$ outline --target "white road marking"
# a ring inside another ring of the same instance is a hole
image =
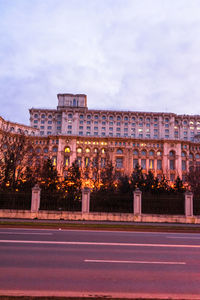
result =
[[[19,232],[0,232],[0,234],[4,234],[8,235],[6,234],[15,235],[53,235],[53,233],[35,233],[23,232],[25,233]]]
[[[182,236],[183,237],[179,236],[175,237],[176,236],[167,236],[168,239],[195,239],[200,240],[200,237],[195,237],[189,236],[191,237],[188,236],[184,236],[186,237]]]
[[[162,261],[124,261],[120,260],[122,261],[116,260],[93,260],[85,259],[84,262],[95,263],[115,263],[132,264],[157,264],[174,265],[184,265],[187,263],[185,262],[178,262]]]
[[[173,244],[148,244],[128,243],[115,243],[95,242],[87,242],[63,241],[44,241],[18,240],[0,240],[0,243],[11,243],[30,244],[43,244],[62,245],[80,245],[99,246],[116,246],[135,247],[159,247],[178,248],[200,248],[200,245],[193,245]]]

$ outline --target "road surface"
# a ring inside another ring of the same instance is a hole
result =
[[[11,229],[0,229],[0,295],[39,295],[78,296],[99,295],[103,296],[157,298],[200,299],[200,234],[132,232],[87,231],[73,230]]]

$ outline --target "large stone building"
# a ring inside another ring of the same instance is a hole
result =
[[[91,165],[99,152],[100,166],[104,166],[107,153],[108,153],[117,171],[122,173],[131,174],[137,163],[143,168],[143,172],[153,171],[160,179],[163,173],[171,182],[179,175],[184,181],[190,166],[200,163],[200,144],[198,136],[200,136],[200,115],[179,115],[172,113],[162,113],[106,110],[90,110],[87,106],[87,99],[86,95],[80,94],[76,95],[70,94],[58,94],[58,105],[56,109],[30,108],[30,126],[21,125],[0,120],[0,125],[5,123],[5,130],[20,134],[19,133],[24,132],[29,135],[32,140],[37,153],[45,159],[49,155],[56,166],[61,176],[76,158],[82,168]]]

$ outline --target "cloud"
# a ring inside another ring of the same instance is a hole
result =
[[[200,59],[199,55],[200,45],[200,5],[199,0],[106,0],[64,0],[27,0],[10,1],[0,0],[0,86],[1,92],[0,99],[2,116],[15,121],[28,123],[28,107],[57,107],[56,93],[84,93],[88,95],[88,104],[90,108],[111,109],[122,109],[146,111],[169,111],[177,113],[200,113],[199,102],[200,91],[199,87],[200,69]]]

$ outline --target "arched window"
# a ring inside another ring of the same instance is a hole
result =
[[[133,150],[133,155],[138,156],[138,150],[134,149],[136,150]]]
[[[52,115],[48,115],[48,118],[51,119],[52,119]]]
[[[44,148],[44,153],[48,153],[48,148]]]
[[[146,150],[142,150],[141,153],[142,156],[146,156]]]
[[[94,150],[94,153],[98,153],[98,149],[96,147]]]
[[[181,155],[182,157],[186,157],[186,153],[183,151],[182,150]]]
[[[128,116],[125,116],[124,119],[124,121],[128,121],[129,117],[128,119]]]
[[[76,99],[73,99],[73,106],[76,106]]]
[[[170,151],[169,154],[169,156],[175,158],[175,152],[174,151]]]
[[[52,151],[55,152],[59,151],[57,150],[59,149],[55,146],[56,147],[53,147]]]
[[[157,156],[162,156],[162,152],[161,151],[157,151]]]
[[[72,113],[69,113],[68,116],[69,119],[72,119],[73,116]]]
[[[109,117],[109,120],[113,120],[114,118],[111,114]]]
[[[70,153],[71,149],[70,151],[70,147],[66,147],[65,149],[65,153]]]
[[[41,118],[45,118],[45,114],[43,114],[42,113]]]
[[[120,121],[121,120],[121,116],[117,116],[117,120]]]
[[[193,154],[191,152],[189,155],[189,159],[192,159],[193,161]]]
[[[42,150],[38,147],[37,149],[36,147],[36,153],[40,153],[41,151]]]
[[[199,159],[200,157],[199,153],[196,154],[196,159]]]
[[[123,154],[123,150],[121,149],[117,149],[117,154]]]
[[[34,118],[38,118],[38,114],[34,114]]]
[[[154,156],[154,151],[152,150],[148,152],[150,153],[149,154],[150,156]]]
[[[101,150],[102,154],[105,154],[106,150],[104,148]]]
[[[82,153],[82,148],[78,147],[80,148],[77,148],[77,153]]]
[[[90,153],[90,149],[88,148],[86,148],[85,152],[88,153]]]

